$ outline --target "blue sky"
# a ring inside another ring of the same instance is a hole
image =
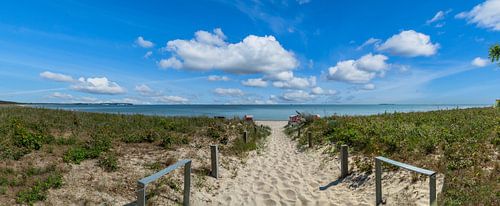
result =
[[[1,1],[0,6],[0,99],[23,102],[126,102],[140,104],[249,104],[282,103],[439,103],[492,104],[496,98],[500,98],[500,67],[489,62],[486,55],[490,45],[500,42],[500,0],[440,1],[321,1],[317,0],[249,1],[54,1]]]

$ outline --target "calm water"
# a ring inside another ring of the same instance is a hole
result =
[[[370,105],[281,105],[126,105],[122,106],[116,105],[79,105],[57,104],[41,104],[32,106],[45,108],[92,112],[128,114],[141,114],[150,115],[173,116],[219,116],[232,117],[237,116],[241,117],[247,114],[254,115],[255,120],[287,120],[289,115],[296,114],[296,111],[313,113],[321,115],[322,117],[334,114],[345,115],[365,115],[382,113],[387,112],[401,112],[424,111],[447,109],[492,106],[490,105],[412,105],[407,104],[389,105],[378,105],[374,104]]]

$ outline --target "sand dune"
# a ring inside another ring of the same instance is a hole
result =
[[[355,173],[342,181],[338,180],[340,170],[337,158],[326,157],[320,150],[311,150],[299,151],[295,143],[283,134],[283,126],[287,123],[282,121],[266,121],[261,123],[272,127],[272,132],[264,149],[258,154],[253,154],[242,168],[238,170],[235,177],[223,170],[222,178],[215,181],[217,185],[216,189],[209,192],[194,192],[192,200],[192,205],[373,205],[375,201],[374,188],[374,175],[363,176]],[[388,199],[388,205],[397,205],[401,203],[424,205],[428,204],[428,187],[426,179],[410,184],[408,172],[400,171],[398,172],[386,172],[383,178],[384,197]],[[442,176],[438,176],[438,191],[441,191]]]

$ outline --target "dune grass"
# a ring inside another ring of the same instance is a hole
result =
[[[365,116],[334,116],[317,120],[301,130],[313,132],[313,143],[326,145],[331,144],[338,146],[346,143],[355,153],[371,158],[371,162],[361,161],[356,162],[357,166],[366,172],[373,172],[373,157],[382,156],[436,171],[445,175],[443,191],[438,198],[439,203],[445,205],[500,205],[500,165],[498,153],[500,146],[500,109],[490,107],[490,108],[459,109],[439,111],[404,113],[396,113]],[[302,135],[298,140],[300,144],[307,144],[306,135]],[[295,135],[294,128],[286,129],[291,136]]]
[[[44,200],[48,189],[60,187],[63,183],[61,177],[66,172],[63,168],[65,164],[78,164],[87,159],[98,159],[96,166],[100,166],[106,171],[111,172],[119,168],[116,155],[113,151],[113,146],[118,143],[125,144],[147,144],[167,150],[174,150],[179,147],[189,147],[190,141],[204,141],[211,144],[220,144],[222,152],[234,155],[244,155],[246,152],[257,148],[262,139],[269,135],[270,127],[254,127],[254,124],[238,119],[217,119],[206,117],[167,117],[136,115],[123,115],[79,112],[12,106],[0,107],[0,200],[15,199],[17,203],[32,204],[37,201]],[[51,167],[46,168],[30,164],[23,164],[30,158],[38,160],[42,155]],[[241,141],[241,136],[244,130],[250,131],[250,137],[247,143]],[[30,157],[30,153],[36,152],[36,157]]]

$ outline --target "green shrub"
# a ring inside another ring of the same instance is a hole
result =
[[[82,161],[88,158],[88,150],[82,147],[79,146],[71,148],[64,154],[63,159],[65,162],[69,162],[73,163],[78,164]]]
[[[58,188],[62,186],[62,177],[60,174],[56,173],[57,174],[52,174],[47,177],[46,179],[41,181],[39,180],[31,187],[27,189],[19,191],[17,194],[17,200],[16,198],[17,203],[32,205],[37,201],[41,201],[46,199],[46,191],[51,188]]]
[[[109,152],[99,158],[98,165],[106,171],[108,172],[112,172],[117,170],[118,168],[118,160],[115,154],[116,153]]]

